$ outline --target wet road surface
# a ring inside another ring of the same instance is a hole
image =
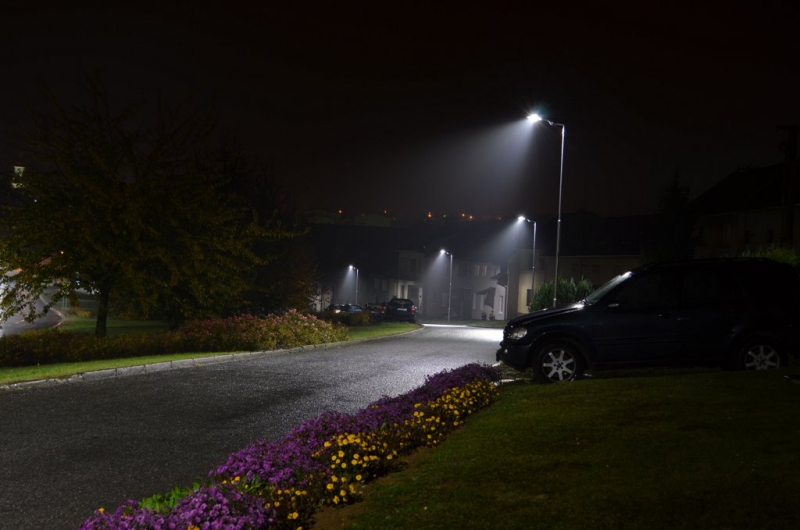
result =
[[[137,499],[169,491],[175,485],[188,485],[255,439],[276,439],[304,421],[330,409],[353,413],[384,395],[394,396],[423,384],[425,376],[473,362],[493,363],[502,331],[498,329],[426,326],[424,330],[400,336],[350,344],[335,348],[296,352],[280,352],[252,359],[139,375],[0,391],[0,529],[74,529],[100,506],[113,510],[127,498]]]

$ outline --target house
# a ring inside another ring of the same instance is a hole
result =
[[[320,294],[314,308],[325,308],[327,304],[354,302],[356,297],[356,275],[358,279],[357,301],[361,303],[387,301],[394,297],[411,299],[417,305],[420,316],[438,319],[446,318],[449,306],[451,319],[468,319],[495,318],[501,321],[527,312],[534,290],[554,277],[556,220],[540,222],[536,254],[535,282],[532,274],[533,242],[524,230],[511,230],[511,219],[496,219],[489,221],[388,227],[333,224],[312,225],[311,231],[323,269]],[[559,262],[559,278],[588,278],[596,287],[618,274],[641,264],[643,240],[656,216],[638,216],[605,218],[584,210],[563,217]],[[348,264],[358,266],[358,275],[348,268]]]
[[[772,245],[787,245],[800,251],[800,204],[795,200],[787,200],[791,195],[787,184],[799,190],[797,170],[789,171],[785,163],[766,167],[741,169],[733,173],[693,200],[691,206],[696,218],[696,257],[728,257],[767,248]]]
[[[558,278],[588,279],[597,287],[619,274],[643,264],[644,260],[642,249],[650,228],[656,219],[656,215],[643,215],[605,218],[593,213],[582,210],[563,216],[558,265]],[[518,248],[508,263],[508,318],[529,312],[529,307],[536,289],[545,283],[553,281],[555,274],[556,221],[548,221],[539,226],[537,248]]]
[[[483,314],[504,318],[506,296],[504,287],[498,285],[497,278],[506,256],[493,256],[484,243],[492,238],[498,222],[472,223],[450,222],[400,226],[365,225],[355,220],[348,223],[312,222],[310,234],[320,265],[320,278],[316,294],[311,304],[313,310],[321,310],[333,303],[382,303],[394,297],[411,299],[417,305],[419,315],[434,318],[447,318],[448,307],[452,319],[480,319]],[[331,219],[317,212],[314,219]],[[441,248],[445,248],[453,254],[441,254]],[[452,274],[450,269],[452,255]]]

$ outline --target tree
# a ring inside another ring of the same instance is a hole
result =
[[[253,250],[260,260],[247,279],[248,289],[236,300],[228,312],[268,313],[293,308],[304,311],[308,310],[318,276],[315,260],[308,238],[309,230],[297,223],[298,216],[292,207],[288,196],[269,174],[252,166],[237,148],[227,144],[220,152],[220,164],[222,171],[228,178],[228,190],[236,196],[247,197],[250,206],[257,215],[259,226],[271,236],[257,241]]]
[[[113,112],[107,93],[96,80],[87,85],[88,103],[66,109],[52,99],[52,113],[34,115],[34,129],[26,142],[27,157],[34,162],[19,178],[10,201],[3,208],[0,245],[0,265],[5,270],[21,270],[14,278],[2,277],[5,288],[0,304],[8,313],[21,313],[31,321],[65,297],[75,301],[79,287],[93,293],[99,304],[95,334],[105,337],[108,312],[113,295],[125,299],[144,315],[161,308],[174,324],[185,318],[213,314],[247,289],[246,276],[262,261],[253,250],[257,243],[284,234],[265,229],[247,200],[230,192],[219,156],[209,156],[214,124],[210,119],[193,116],[181,119],[160,103],[149,127],[140,103]],[[36,300],[47,292],[44,309],[37,311]],[[55,284],[55,293],[45,290]]]
[[[676,173],[670,185],[660,194],[658,206],[659,210],[659,215],[644,249],[647,260],[652,262],[691,259],[694,254],[695,239],[693,233],[695,220],[689,205],[689,188],[682,185],[678,174]]]

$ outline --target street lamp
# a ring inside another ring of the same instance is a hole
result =
[[[350,264],[349,268],[350,270],[354,270],[356,274],[355,289],[355,299],[354,304],[357,305],[358,303],[358,284],[359,272],[358,268]]]
[[[519,216],[518,219],[520,221],[525,221],[533,224],[532,256],[532,269],[531,292],[531,307],[533,303],[533,299],[535,291],[535,268],[536,246],[536,238],[537,226],[536,222],[526,218],[523,216]]]
[[[450,256],[449,273],[449,283],[448,296],[447,319],[447,323],[450,324],[450,318],[452,295],[452,276],[453,258],[453,254],[443,249],[439,252],[441,254]]]
[[[561,127],[561,155],[560,162],[559,185],[558,215],[557,222],[556,252],[555,257],[554,284],[554,290],[553,307],[556,307],[557,303],[558,273],[560,249],[561,217],[562,192],[563,182],[564,153],[565,139],[565,125],[541,118],[538,114],[534,113],[527,116],[527,120],[532,123],[536,123],[542,121],[553,127]]]

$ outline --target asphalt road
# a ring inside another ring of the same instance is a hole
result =
[[[6,320],[0,322],[0,337],[8,335],[13,335],[29,331],[50,328],[57,326],[63,319],[61,312],[55,308],[51,308],[47,314],[37,319],[33,322],[26,322],[23,317],[17,315],[13,315]],[[38,312],[43,308],[44,304],[40,299],[36,303]]]
[[[492,363],[502,332],[498,329],[426,326],[424,330],[401,336],[355,343],[336,348],[271,354],[254,359],[122,377],[0,391],[0,529],[75,529],[99,507],[113,509],[128,498],[137,499],[169,491],[174,485],[187,485],[227,459],[229,454],[258,439],[276,439],[303,421],[328,410],[355,412],[384,395],[394,396],[423,384],[425,376],[472,362]]]

